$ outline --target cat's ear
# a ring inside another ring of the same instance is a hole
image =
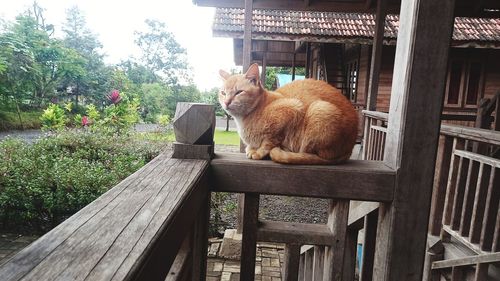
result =
[[[231,75],[227,72],[223,70],[219,70],[219,74],[223,80],[227,80],[230,76]]]
[[[259,72],[259,68],[257,63],[255,63],[250,66],[245,74],[245,78],[251,81],[254,85],[258,86],[260,82]]]

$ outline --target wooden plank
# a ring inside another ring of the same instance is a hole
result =
[[[472,216],[474,202],[474,198],[476,189],[478,175],[479,169],[479,163],[475,161],[472,161],[469,166],[469,168],[467,176],[467,180],[465,189],[463,206],[462,211],[460,218],[460,223],[459,232],[462,236],[467,237],[469,236]]]
[[[344,260],[347,238],[347,228],[349,205],[349,201],[346,200],[338,201],[331,200],[330,204],[330,208],[327,225],[333,233],[335,238],[334,237],[336,243],[332,246],[325,247],[325,258],[323,278],[324,281],[342,281],[344,264]]]
[[[451,220],[450,225],[453,230],[458,230],[460,225],[460,218],[462,211],[466,184],[467,178],[467,174],[469,163],[469,159],[461,157],[459,161],[459,166],[458,170],[457,181],[455,189],[455,196],[453,199],[453,204],[451,216]]]
[[[253,0],[244,0],[244,24],[243,47],[243,72],[247,71],[250,65],[252,60],[251,56],[252,38],[252,28],[253,6]]]
[[[379,82],[379,76],[381,68],[382,56],[382,52],[384,36],[385,28],[385,21],[387,10],[387,0],[378,0],[375,18],[375,33],[372,48],[371,63],[368,90],[367,109],[372,111],[376,111],[377,98]]]
[[[104,216],[120,202],[119,198],[129,197],[142,187],[141,183],[146,184],[152,172],[156,170],[169,155],[165,154],[161,154],[150,162],[105,193],[62,223],[11,258],[8,263],[3,264],[0,268],[0,275],[6,280],[18,280],[28,273],[39,264],[70,237],[77,232],[81,232],[83,227],[88,232],[93,230],[88,226],[91,220],[95,220],[102,216]]]
[[[500,252],[492,253],[483,254],[475,256],[471,256],[460,258],[433,262],[432,269],[436,269],[445,268],[465,266],[470,265],[474,265],[480,263],[495,263],[500,261]]]
[[[439,129],[448,60],[448,55],[453,27],[454,0],[435,1],[431,0],[402,0],[401,5],[400,20],[391,91],[391,99],[388,124],[388,132],[383,162],[398,172],[393,203],[383,203],[379,209],[379,219],[374,274],[374,280],[389,281],[403,280],[410,281],[421,280],[422,276],[427,236],[427,231]]]
[[[360,204],[354,207],[350,207],[349,214],[348,225],[351,226],[351,225],[356,223],[361,220],[363,220],[363,225],[365,220],[365,216],[366,216],[375,210],[379,208],[379,203],[377,202],[361,202]],[[352,203],[354,201],[351,201],[351,205]]]
[[[303,280],[306,281],[314,281],[313,277],[314,265],[314,248],[312,248],[304,253],[304,276]],[[300,280],[300,276],[299,274],[299,278]]]
[[[464,150],[455,150],[454,153],[455,154],[461,157],[463,157],[471,160],[476,161],[492,166],[496,168],[500,168],[500,160],[498,159],[479,154],[472,152]]]
[[[369,117],[375,119],[384,121],[388,121],[389,115],[388,113],[377,111],[363,110],[362,113],[365,117]]]
[[[452,154],[450,166],[451,166],[449,173],[445,200],[443,218],[442,225],[450,225],[452,216],[453,208],[453,204],[455,196],[457,183],[457,177],[459,169],[459,165],[461,157],[455,156],[457,155]],[[453,150],[464,147],[465,143],[463,139],[454,138],[453,143]],[[441,240],[447,240],[447,237],[445,237],[445,232],[441,232]]]
[[[442,242],[438,236],[429,235],[427,243],[427,251],[424,264],[424,268],[423,277],[422,281],[440,281],[440,274],[438,270],[432,270],[432,266],[433,262],[441,260],[444,258],[444,247]]]
[[[325,255],[325,247],[323,246],[314,246],[314,251],[313,272],[313,280],[323,280],[324,259]]]
[[[497,187],[500,186],[500,169],[492,169],[491,176],[488,188],[485,211],[481,233],[480,244],[481,250],[488,251],[492,249],[494,232],[495,230],[496,218],[498,213],[500,196],[500,189]]]
[[[481,250],[478,244],[474,244],[469,241],[466,237],[461,236],[459,232],[454,230],[449,226],[443,226],[443,231],[445,232],[451,237],[458,241],[464,246],[476,253],[481,254],[486,252],[482,250]]]
[[[140,275],[143,266],[149,268],[150,280],[164,279],[190,226],[190,222],[194,221],[194,217],[190,215],[192,211],[197,209],[207,192],[205,187],[199,181],[207,169],[208,161],[192,160],[179,160],[166,157],[161,159],[159,165],[160,169],[156,170],[155,174],[138,181],[134,181],[130,187],[130,192],[123,192],[109,204],[90,219],[84,222],[78,230],[74,232],[47,256],[23,276],[27,279],[48,280],[56,278],[71,280],[95,279],[96,275],[102,280],[110,280],[113,276],[120,279],[120,274],[133,275]],[[161,246],[164,241],[163,235],[168,236],[170,243],[176,243],[170,249],[161,266],[154,262],[148,263],[148,259],[157,257],[155,251],[155,246]],[[176,227],[176,234],[160,227],[162,224],[177,223],[181,218],[185,223],[185,227]],[[147,236],[149,232],[155,233],[155,236]],[[141,243],[142,239],[147,240],[147,244]],[[128,263],[127,259],[132,259],[134,263]],[[163,179],[161,175],[168,176]],[[186,209],[190,211],[189,216]]]
[[[489,181],[491,172],[491,166],[485,165],[481,163],[479,170],[479,176],[477,184],[472,216],[470,238],[471,243],[476,244],[480,242],[480,238],[482,223],[484,216],[488,186]]]
[[[358,229],[348,229],[346,239],[346,245],[344,259],[343,272],[342,281],[355,281],[356,264],[357,252]]]
[[[193,246],[192,253],[193,266],[191,271],[193,280],[199,280],[201,281],[206,280],[207,264],[208,234],[209,229],[210,213],[211,197],[209,192],[206,201],[202,203],[196,216],[196,220],[194,224],[193,235]]]
[[[364,233],[363,252],[361,264],[360,277],[360,281],[369,281],[373,280],[373,269],[375,253],[376,238],[378,218],[378,211],[373,211],[375,212],[370,213],[365,216],[364,225]]]
[[[435,166],[439,169],[438,172],[437,179],[434,185],[432,197],[430,214],[429,225],[429,233],[432,235],[439,235],[441,231],[442,225],[443,215],[447,190],[447,186],[448,178],[450,170],[450,163],[452,156],[453,142],[453,138],[449,137],[444,137],[444,142],[442,148],[438,157],[438,163],[440,163]]]
[[[256,248],[259,206],[259,194],[253,193],[246,193],[244,199],[244,214],[242,238],[241,262],[240,281],[254,281],[255,271]]]
[[[469,127],[456,125],[447,125],[443,124],[441,127],[441,134],[456,137],[462,138],[489,144],[500,146],[500,131],[495,131],[483,129]]]
[[[282,270],[283,280],[286,281],[297,281],[299,273],[300,251],[300,244],[296,244],[290,243],[292,244],[286,244],[285,247],[284,261]]]
[[[186,272],[188,267],[188,263],[191,262],[190,247],[191,237],[187,236],[184,241],[167,275],[165,281],[173,281],[182,280]]]
[[[362,145],[363,153],[363,160],[368,160],[369,141],[370,129],[370,124],[371,122],[369,117],[365,116],[364,117],[364,128]]]
[[[259,221],[259,224],[257,232],[257,237],[258,241],[269,242],[277,242],[297,244],[330,245],[335,243],[333,239],[334,237],[328,226],[321,224],[315,224],[297,223],[273,221]]]
[[[225,153],[217,155],[211,163],[212,179],[215,191],[240,192],[254,192],[262,194],[269,194],[329,198],[337,198],[367,201],[388,201],[392,200],[394,176],[394,171],[386,167],[381,161],[370,161],[350,160],[344,164],[332,166],[296,165],[288,165],[278,164],[271,161],[246,159],[244,155]],[[258,182],[254,178],[259,178]]]

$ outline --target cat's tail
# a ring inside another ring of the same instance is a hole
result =
[[[315,154],[308,153],[294,152],[285,151],[279,147],[274,147],[270,152],[270,156],[273,161],[284,164],[308,165],[325,165],[338,164],[343,162],[349,159],[350,154],[335,160],[330,160],[322,158]]]

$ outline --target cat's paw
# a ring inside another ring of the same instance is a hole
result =
[[[256,150],[248,147],[246,147],[246,155],[248,159],[253,159],[252,155],[256,153]]]
[[[251,159],[256,160],[261,160],[265,158],[269,155],[269,151],[267,150],[262,149],[258,149],[253,153],[251,155]]]

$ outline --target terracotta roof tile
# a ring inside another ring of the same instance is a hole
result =
[[[293,35],[315,35],[323,37],[362,37],[369,38],[373,37],[375,24],[374,15],[370,14],[352,13],[342,13],[274,10],[253,10],[253,24],[252,29],[254,32],[274,34]],[[456,17],[453,35],[453,40],[458,41],[500,41],[500,19],[496,18],[472,18]],[[243,32],[244,28],[244,9],[217,8],[213,26],[214,31],[229,32]],[[399,16],[390,14],[386,18],[386,22],[384,34],[386,38],[396,39],[399,22]]]

